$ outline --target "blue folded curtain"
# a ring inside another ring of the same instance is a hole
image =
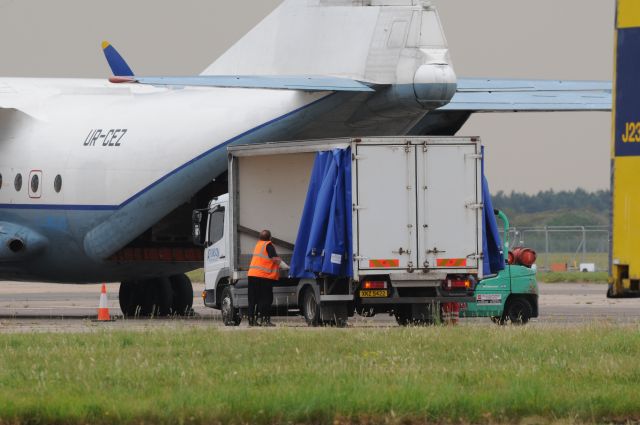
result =
[[[352,203],[351,184],[351,149],[347,148],[318,153],[316,157],[291,263],[290,276],[298,278],[312,278],[321,273],[341,277],[353,277],[351,207]]]
[[[505,268],[504,258],[502,252],[502,245],[492,202],[488,182],[485,176],[484,169],[484,147],[483,149],[482,172],[482,188],[483,204],[484,204],[482,221],[483,227],[483,273],[486,275],[496,274]]]

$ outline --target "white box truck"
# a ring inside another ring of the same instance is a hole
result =
[[[270,229],[278,254],[292,269],[282,271],[280,280],[274,287],[273,315],[301,314],[310,326],[329,324],[343,325],[356,313],[367,316],[383,313],[393,314],[401,325],[436,322],[444,306],[473,301],[474,286],[482,277],[482,213],[482,147],[478,138],[450,137],[385,137],[291,142],[236,146],[228,148],[229,194],[211,200],[207,209],[193,212],[194,241],[205,246],[205,290],[202,297],[206,306],[221,310],[225,325],[239,325],[248,307],[247,272],[260,229]],[[321,230],[319,239],[314,228],[302,228],[315,220],[331,225],[342,219],[343,252],[335,248],[310,244],[334,238],[336,230]],[[342,178],[343,193],[331,192],[339,186],[334,182],[317,181],[319,169],[330,170],[333,166]],[[342,271],[334,274],[306,268],[314,260],[330,267],[340,266]],[[323,219],[322,201],[315,196],[324,191],[330,193],[327,212],[333,207],[331,218]],[[342,213],[334,202],[339,198],[349,203]],[[342,154],[342,163],[334,162],[337,152]],[[318,165],[323,157],[329,165]],[[335,155],[327,160],[327,152]]]

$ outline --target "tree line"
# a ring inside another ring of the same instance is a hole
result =
[[[600,213],[607,213],[611,211],[611,192],[607,190],[601,190],[593,192],[588,192],[582,189],[577,189],[574,191],[561,191],[557,192],[553,190],[541,191],[534,195],[513,191],[508,194],[503,191],[497,192],[492,198],[494,208],[502,209],[514,213],[536,213],[548,211],[571,210],[589,210]]]

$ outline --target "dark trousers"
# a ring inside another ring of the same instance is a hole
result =
[[[250,323],[255,323],[258,318],[262,319],[264,321],[269,321],[270,319],[271,309],[273,301],[273,285],[275,281],[269,279],[253,277],[248,277],[248,301],[249,307],[248,314]]]

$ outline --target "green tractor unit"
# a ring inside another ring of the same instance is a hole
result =
[[[504,222],[504,235],[503,250],[505,261],[505,268],[496,275],[486,277],[478,283],[475,289],[475,302],[461,305],[460,316],[469,318],[476,317],[488,317],[497,324],[505,324],[509,322],[515,324],[525,324],[532,318],[539,317],[538,302],[539,292],[534,265],[537,256],[533,250],[525,248],[517,248],[513,252],[509,251],[508,235],[509,231],[509,222],[507,216],[501,211],[495,210],[496,215]]]

